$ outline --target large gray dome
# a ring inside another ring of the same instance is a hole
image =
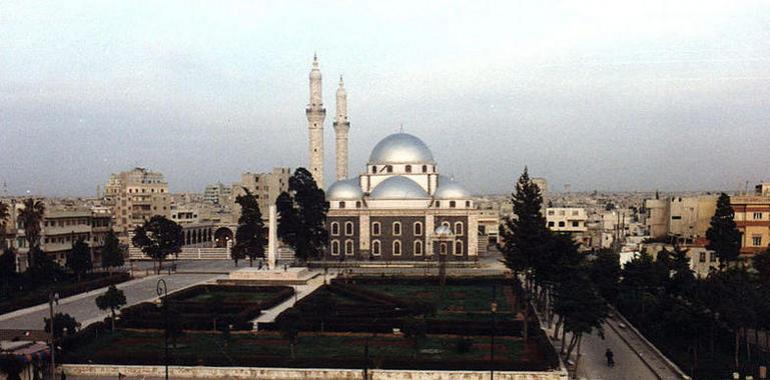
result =
[[[326,193],[327,200],[359,200],[363,197],[363,193],[360,188],[357,179],[348,179],[346,180],[341,180],[334,183],[330,186]]]
[[[372,151],[369,160],[369,164],[388,164],[411,163],[434,163],[432,153],[424,142],[418,138],[412,135],[404,133],[397,133],[388,136],[379,142]]]
[[[372,199],[426,199],[430,197],[428,193],[418,184],[414,181],[406,177],[400,176],[393,176],[378,184],[370,194]]]
[[[438,186],[434,196],[437,199],[466,199],[471,198],[470,192],[465,189],[462,185],[455,181],[451,178],[441,175],[438,178]]]

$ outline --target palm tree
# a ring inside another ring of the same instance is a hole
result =
[[[25,233],[25,237],[28,243],[28,267],[34,267],[34,255],[29,253],[33,252],[33,248],[38,246],[41,229],[41,223],[45,210],[45,205],[42,200],[37,200],[30,198],[23,202],[24,208],[19,210],[18,214],[18,218],[24,229]]]
[[[0,201],[0,249],[4,249],[6,242],[6,228],[7,222],[10,216],[9,211],[8,205]]]

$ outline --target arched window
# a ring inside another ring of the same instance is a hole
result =
[[[466,201],[465,204],[466,208],[470,208],[471,207],[471,203],[470,201]]]
[[[330,227],[331,233],[332,236],[336,236],[339,235],[339,223],[337,222],[332,222]]]
[[[340,209],[344,209],[346,205],[347,204],[343,201],[340,201],[339,203],[339,207]]]
[[[455,242],[455,247],[454,254],[457,255],[463,255],[464,253],[464,247],[463,242],[458,240],[458,241]]]
[[[448,221],[444,221],[441,223],[443,227],[444,226],[445,226],[451,229],[451,226],[449,222]]]
[[[422,173],[427,173],[427,165],[423,165],[422,168]]]
[[[393,222],[392,227],[392,232],[394,236],[400,236],[401,234],[401,223],[399,222]]]
[[[354,227],[353,222],[348,221],[348,222],[345,223],[345,235],[350,236],[352,236]]]
[[[373,165],[372,168],[372,173],[376,173],[377,172],[377,168],[376,165]]]
[[[415,222],[413,226],[413,232],[414,236],[421,236],[423,232],[423,226],[422,222]]]
[[[377,256],[381,255],[381,244],[379,240],[374,240],[372,243],[372,254],[373,256]]]
[[[340,244],[338,240],[332,240],[331,245],[331,254],[337,256],[335,255],[339,255],[340,251]]]
[[[413,255],[416,256],[421,256],[423,253],[423,245],[422,241],[418,240],[415,240],[413,246]]]
[[[373,222],[372,225],[372,235],[375,236],[379,236],[381,233],[381,223],[379,222]]]
[[[362,207],[361,206],[361,201],[356,201],[355,207],[358,208]]]
[[[435,207],[438,208],[441,206],[441,202],[440,201],[436,201],[435,203]]]
[[[407,173],[411,173],[412,171],[412,166],[410,165],[406,165],[405,168],[405,172]]]
[[[345,243],[345,254],[346,256],[350,256],[354,255],[354,244],[353,240],[346,240]]]
[[[449,203],[449,207],[451,208],[455,208],[456,206],[456,201],[450,201]]]
[[[461,222],[456,222],[454,225],[454,234],[458,236],[462,236],[464,233],[463,223]]]
[[[395,256],[400,256],[401,254],[401,243],[399,240],[395,240],[394,242],[393,240],[392,253]]]
[[[386,168],[387,173],[392,173],[393,171],[393,166],[391,165],[387,165]]]
[[[447,243],[443,242],[441,244],[440,242],[439,253],[442,255],[446,255],[447,253]]]

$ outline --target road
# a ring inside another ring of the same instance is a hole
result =
[[[236,269],[230,261],[192,261],[190,262],[180,262],[177,268],[189,273],[182,273],[155,275],[133,280],[117,285],[119,289],[123,290],[129,305],[152,300],[156,298],[156,282],[162,277],[166,282],[170,292],[193,285],[207,282],[222,277],[228,272]],[[67,313],[71,315],[84,326],[102,319],[109,314],[98,309],[95,304],[95,298],[105,292],[106,288],[62,299],[54,307],[55,312]],[[44,319],[50,315],[47,303],[33,307],[20,310],[0,316],[0,329],[21,329],[42,330],[44,326]]]

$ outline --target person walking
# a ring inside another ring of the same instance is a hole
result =
[[[614,354],[609,347],[607,349],[605,353],[605,354],[607,361],[607,366],[610,367],[614,367],[615,365],[614,358]]]

